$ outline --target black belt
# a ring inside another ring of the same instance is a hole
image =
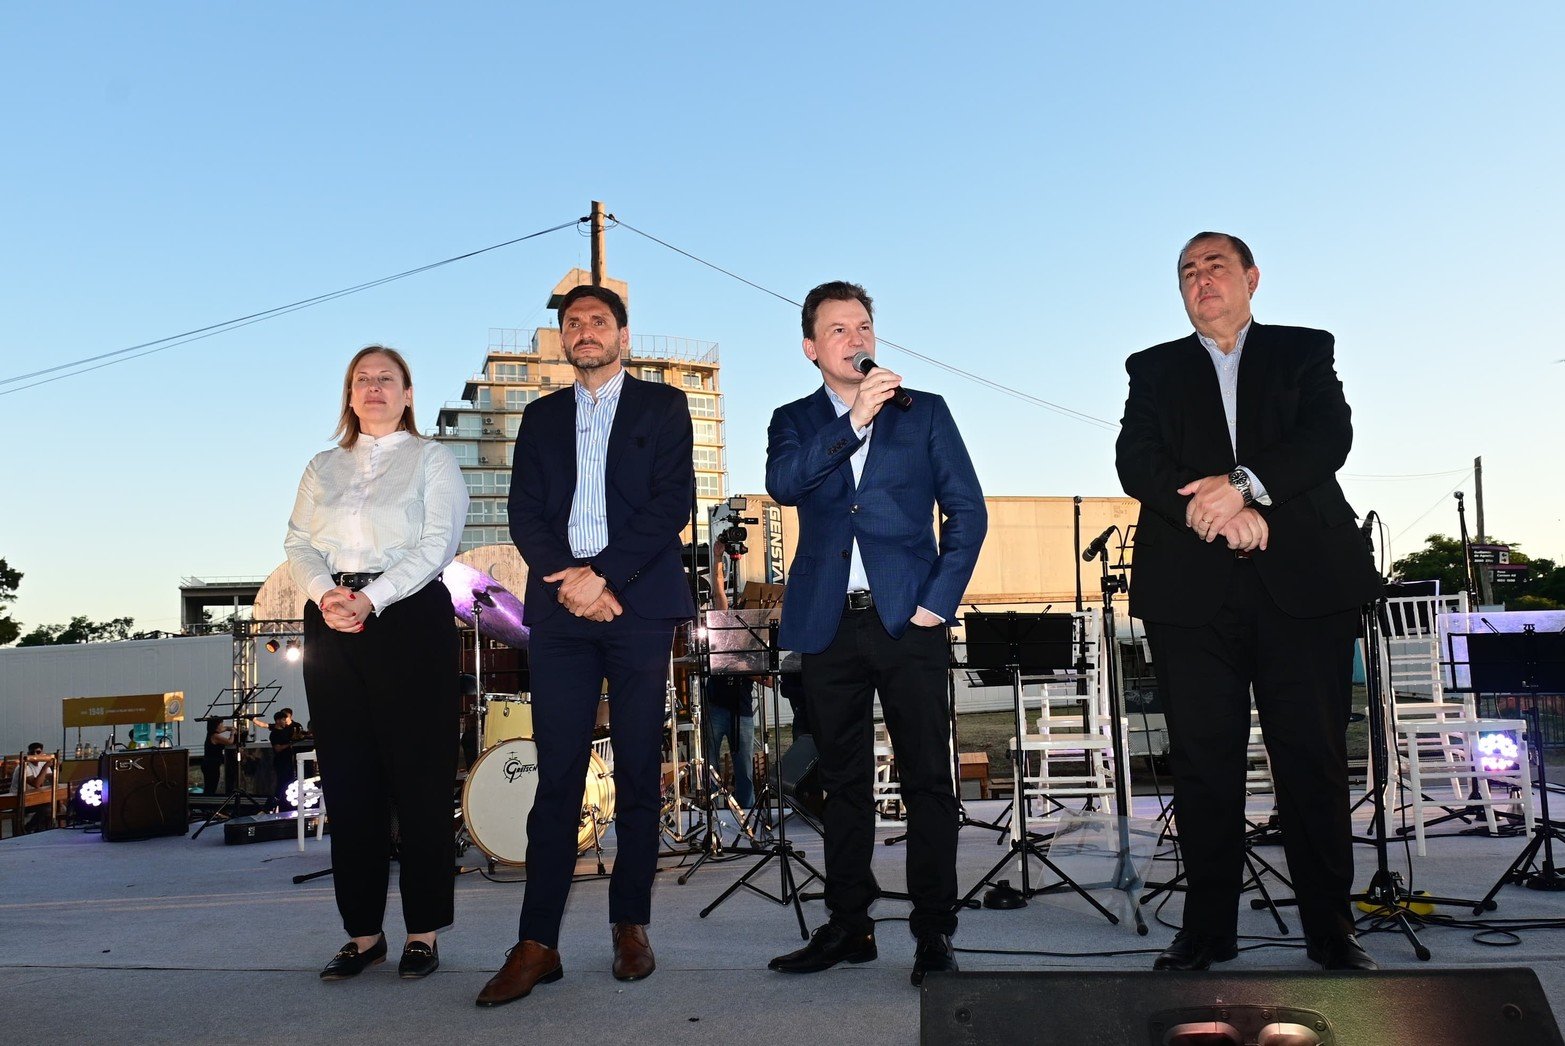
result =
[[[361,590],[374,580],[382,576],[383,572],[377,571],[375,572],[345,572],[332,575],[334,584],[355,591]]]
[[[849,611],[865,611],[873,609],[874,603],[872,593],[867,590],[854,590],[846,593],[845,602],[845,608]]]

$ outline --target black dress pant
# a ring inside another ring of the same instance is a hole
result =
[[[1282,612],[1267,593],[1251,562],[1240,562],[1221,609],[1210,623],[1195,627],[1147,622],[1147,630],[1169,730],[1178,840],[1187,875],[1183,925],[1186,930],[1213,935],[1234,935],[1244,871],[1245,779],[1252,685],[1277,796],[1279,826],[1305,934],[1326,935],[1349,932],[1353,925],[1348,901],[1353,875],[1345,734],[1351,705],[1352,652],[1359,611],[1353,609],[1317,618],[1293,618]]]
[[[399,885],[407,933],[433,932],[453,922],[455,845],[453,793],[457,752],[449,742],[458,718],[458,641],[449,594],[438,578],[413,595],[369,616],[362,633],[343,633],[326,626],[314,601],[305,607],[303,673],[315,733],[322,788],[329,815],[333,879],[338,907],[348,936],[370,936],[382,930],[389,880],[393,808],[400,828]]]
[[[651,893],[656,867],[662,794],[662,748],[670,651],[676,619],[642,619],[628,609],[610,622],[592,622],[560,610],[532,627],[529,638],[533,725],[538,755],[538,786],[527,822],[527,879],[517,937],[555,948],[578,856],[578,837],[593,731],[603,684],[607,679],[614,766],[616,850],[609,888],[609,922],[651,923]]]
[[[913,905],[910,927],[914,935],[955,932],[957,809],[951,762],[947,678],[949,655],[946,627],[908,627],[899,640],[889,636],[874,610],[845,611],[833,641],[823,652],[803,656],[803,682],[808,712],[819,754],[818,770],[825,801],[825,897],[832,921],[851,933],[868,933],[874,924],[867,909],[880,893],[871,865],[875,846],[873,791],[873,703],[877,690],[894,749],[901,794],[907,810],[906,878]]]

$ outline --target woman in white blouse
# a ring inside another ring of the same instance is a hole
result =
[[[382,925],[389,881],[393,808],[400,828],[399,885],[407,938],[398,972],[405,978],[423,977],[438,967],[437,931],[454,921],[452,790],[456,772],[455,735],[458,717],[458,642],[451,601],[438,577],[458,548],[469,499],[458,464],[448,448],[418,435],[413,417],[413,384],[407,363],[397,351],[372,345],[354,355],[344,379],[338,446],[313,457],[301,481],[285,544],[292,577],[310,601],[305,608],[303,673],[320,760],[323,791],[331,813],[331,853],[336,900],[349,940],[320,973],[327,981],[351,977],[386,958],[387,944]]]

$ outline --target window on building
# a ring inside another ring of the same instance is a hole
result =
[[[691,372],[686,372],[682,374],[682,383],[685,388],[690,389],[701,389],[705,387],[702,374]]]
[[[453,442],[446,444],[460,465],[476,465],[478,460],[477,444],[464,442]]]
[[[693,434],[695,442],[700,443],[716,444],[721,443],[721,424],[715,421],[693,420]]]
[[[491,374],[496,380],[505,381],[528,381],[528,367],[526,363],[510,361],[506,362],[498,362],[491,363]]]
[[[664,374],[662,368],[650,367],[642,367],[640,375],[641,379],[649,382],[660,383],[664,383]]]
[[[493,404],[492,389],[488,386],[481,386],[477,389],[474,402],[477,407],[482,410],[492,409]]]
[[[504,420],[504,430],[506,438],[513,440],[516,438],[522,418],[520,414],[510,414]]]
[[[456,431],[459,436],[466,437],[477,437],[481,432],[481,421],[479,415],[471,413],[462,413],[457,415]]]
[[[697,418],[714,418],[718,417],[717,397],[709,395],[696,394],[687,396],[690,413]]]
[[[505,406],[508,411],[521,411],[530,403],[536,400],[540,394],[538,389],[516,388],[510,388],[505,391]]]
[[[713,498],[720,498],[722,494],[722,476],[715,474],[698,472],[695,477],[698,496]]]
[[[720,456],[718,448],[709,446],[694,446],[693,451],[693,457],[694,467],[699,470],[716,471],[720,469],[719,460]]]

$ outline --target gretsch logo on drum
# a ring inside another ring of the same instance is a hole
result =
[[[537,772],[537,763],[525,763],[515,754],[509,756],[503,766],[503,772],[507,781],[513,783],[526,774]]]

